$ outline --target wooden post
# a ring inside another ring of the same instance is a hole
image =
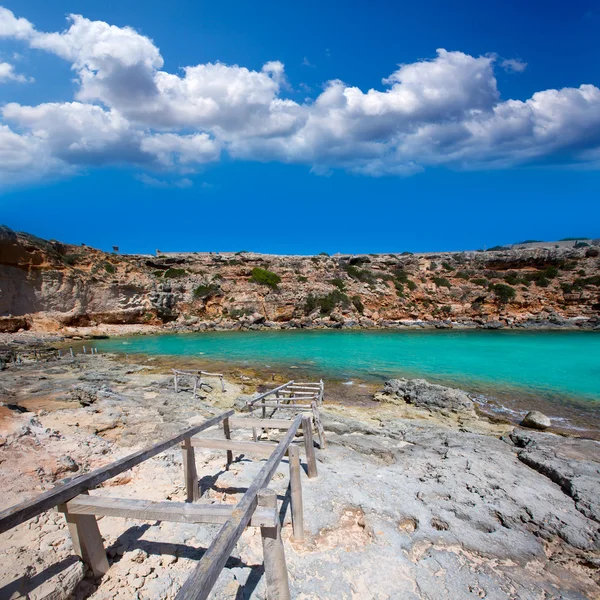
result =
[[[224,435],[227,440],[231,440],[231,435],[229,418],[225,418],[223,421]],[[228,470],[233,461],[233,454],[232,450],[227,450],[227,470]]]
[[[85,563],[91,567],[93,573],[96,578],[102,577],[109,570],[109,565],[95,515],[88,515],[72,514],[67,511],[66,506],[63,504],[58,506],[58,510],[64,513],[71,537],[74,551]]]
[[[222,374],[220,377],[221,388],[223,393],[225,392],[224,380]]]
[[[182,449],[184,473],[186,488],[187,502],[194,502],[199,499],[199,491],[194,449],[189,438],[186,438],[182,444]]]
[[[69,348],[71,357],[74,357],[74,355],[72,347]]]
[[[254,442],[257,442],[259,438],[258,433],[257,427],[252,429],[253,433],[253,438]]]
[[[305,445],[307,459],[308,475],[309,479],[318,476],[312,431],[312,421],[310,416],[302,416],[302,428]]]
[[[174,371],[174,390],[177,395],[178,392],[178,375],[176,371]]]
[[[278,522],[276,527],[262,527],[261,532],[263,548],[265,573],[267,589],[267,595],[269,600],[290,600],[290,594],[287,567],[286,566],[284,549],[280,533],[280,526]],[[268,488],[264,488],[258,491],[257,497],[259,506],[272,508],[277,506],[277,497],[275,491]]]
[[[288,449],[288,455],[290,475],[291,503],[292,520],[294,540],[300,542],[304,542],[303,505],[301,479],[300,452],[297,446],[290,445]]]
[[[316,401],[313,401],[311,404],[313,414],[314,422],[317,432],[319,439],[319,445],[320,449],[325,449],[326,444],[325,435],[324,429],[321,421],[318,406]]]

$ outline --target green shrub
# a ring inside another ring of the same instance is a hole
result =
[[[414,291],[417,287],[416,283],[415,282],[411,280],[407,280],[406,284],[409,290]]]
[[[213,283],[207,284],[201,284],[196,287],[193,292],[193,297],[196,299],[204,299],[213,296],[221,294],[221,288],[217,284]]]
[[[168,268],[164,273],[163,277],[166,278],[179,278],[184,277],[187,273],[185,269],[175,268]]]
[[[591,247],[587,249],[585,253],[585,257],[589,258],[596,257],[600,256],[600,252],[599,248]]]
[[[80,258],[81,256],[78,254],[67,254],[62,257],[62,259],[66,264],[71,265],[71,266],[76,264]]]
[[[353,295],[351,299],[352,304],[353,304],[357,311],[361,314],[363,314],[364,310],[364,304],[363,304],[360,296],[356,295]]]
[[[406,283],[408,280],[408,274],[402,267],[394,269],[394,273],[396,280],[402,283]]]
[[[116,272],[116,268],[111,264],[107,262],[105,263],[104,264],[104,268],[106,272],[110,274],[114,274]]]
[[[305,283],[308,281],[308,278],[304,276],[299,275],[297,278],[298,282]]]
[[[579,241],[574,244],[574,248],[578,248],[589,247],[590,245],[588,243]]]
[[[511,285],[515,285],[519,284],[521,280],[517,273],[512,272],[510,272],[504,275],[504,279],[507,283]]]
[[[449,263],[447,262],[442,262],[442,267],[447,271],[454,271],[455,269],[456,268]]]
[[[487,279],[483,278],[475,278],[471,280],[471,283],[482,287],[486,287],[487,286],[489,282]]]
[[[349,259],[349,265],[356,266],[358,266],[362,265],[366,263],[370,263],[371,261],[368,257],[364,256],[356,256]]]
[[[468,280],[470,277],[472,273],[469,271],[463,270],[456,272],[456,277],[460,278],[461,279]]]
[[[366,283],[371,284],[375,283],[375,278],[372,272],[368,269],[361,269],[353,265],[347,265],[346,270],[348,276],[356,280]]]
[[[444,287],[451,288],[451,285],[447,278],[442,277],[438,277],[434,276],[432,279],[436,286],[440,287]]]
[[[321,252],[320,251],[319,256],[329,257],[330,255],[326,252]]]
[[[515,297],[516,293],[515,289],[509,285],[503,284],[493,284],[490,288],[496,297],[499,303],[504,304],[511,300],[511,299]]]
[[[156,270],[151,274],[156,277],[163,277],[164,271],[160,270]]]
[[[492,247],[491,247],[487,250],[490,251],[499,251],[506,250],[507,248],[507,247],[499,245],[497,245]]]
[[[572,286],[578,288],[583,288],[587,287],[591,285],[595,286],[600,287],[600,275],[595,275],[597,276],[593,276],[582,278],[576,278]]]
[[[404,297],[404,284],[400,282],[396,281],[395,284],[396,292],[398,297]]]
[[[251,280],[258,284],[265,285],[273,289],[277,289],[278,285],[281,281],[281,277],[273,272],[267,270],[260,267],[256,267],[252,269]]]
[[[335,286],[341,291],[345,291],[346,287],[344,281],[340,278],[335,278],[327,281],[329,283]]]
[[[444,305],[440,307],[440,311],[444,314],[448,315],[452,313],[452,307],[448,305]]]
[[[312,294],[309,294],[305,303],[304,310],[305,314],[309,314],[319,307],[321,314],[330,314],[339,304],[344,308],[348,308],[350,304],[348,296],[338,290],[335,290],[324,296],[316,296]]]

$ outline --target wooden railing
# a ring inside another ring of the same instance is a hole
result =
[[[277,410],[291,410],[296,412],[306,410],[311,411],[314,425],[318,435],[320,448],[324,449],[326,445],[325,434],[321,419],[319,408],[323,404],[324,394],[324,381],[316,382],[297,383],[293,380],[261,394],[246,403],[246,408],[251,412],[262,409],[262,418],[272,417]],[[254,440],[258,440],[258,431],[254,428]],[[268,416],[267,409],[272,409]]]
[[[203,387],[207,387],[209,392],[213,389],[212,385],[202,380],[203,377],[214,377],[220,379],[221,391],[225,393],[224,375],[219,373],[212,373],[204,371],[196,371],[172,369],[174,377],[174,389],[175,393],[179,393],[179,378],[184,377],[190,377],[194,379],[193,397],[195,398],[198,388],[201,392]]]
[[[100,577],[108,571],[109,565],[96,520],[96,516],[106,516],[191,523],[224,524],[219,533],[177,595],[178,600],[202,600],[208,597],[232,550],[247,526],[261,528],[268,595],[270,600],[289,600],[290,593],[275,492],[267,488],[283,457],[287,454],[289,463],[293,536],[298,543],[304,541],[304,527],[301,478],[300,447],[293,443],[298,431],[302,430],[308,478],[317,476],[317,466],[312,435],[312,421],[309,415],[298,415],[290,420],[262,419],[235,417],[233,410],[212,418],[177,435],[87,474],[73,479],[34,498],[0,512],[0,534],[9,529],[54,507],[64,514],[72,538],[74,551],[90,566],[95,576]],[[176,445],[181,443],[187,502],[158,502],[88,495],[88,491],[109,479]],[[237,505],[198,505],[199,490],[194,451],[196,447],[227,451],[227,468],[232,463],[234,453],[247,453],[269,457]],[[271,443],[231,440],[231,426],[244,428],[285,429],[285,434],[279,443]],[[196,436],[201,432],[222,423],[225,439],[221,440]]]

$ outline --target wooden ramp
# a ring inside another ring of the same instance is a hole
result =
[[[258,419],[236,416],[232,409],[165,440],[87,474],[77,477],[34,498],[0,512],[0,534],[54,507],[64,514],[72,538],[74,551],[89,565],[96,577],[102,577],[110,567],[95,517],[105,516],[202,524],[223,524],[221,529],[177,595],[178,600],[202,600],[208,597],[231,553],[246,527],[260,527],[262,537],[265,573],[269,600],[289,600],[290,594],[284,548],[281,536],[276,492],[267,487],[284,456],[288,455],[293,535],[296,542],[303,542],[304,534],[300,446],[294,441],[299,431],[303,433],[302,446],[306,457],[308,478],[317,477],[317,466],[312,435],[313,421],[311,415],[299,414],[290,419]],[[172,447],[181,444],[187,502],[159,502],[90,495],[89,490]],[[195,458],[195,447],[225,451],[228,469],[235,454],[244,453],[268,459],[236,505],[208,505],[194,504],[200,498]],[[280,429],[286,431],[278,443],[231,440],[231,427],[255,429]],[[206,438],[198,435],[210,428],[223,425],[223,439]]]
[[[292,380],[280,386],[259,395],[246,403],[246,408],[251,412],[262,410],[262,419],[272,418],[278,410],[292,411],[295,415],[302,411],[310,411],[312,415],[312,421],[317,433],[320,448],[325,449],[326,443],[325,434],[320,415],[319,408],[323,404],[324,394],[324,381],[299,383]],[[258,430],[254,428],[254,440],[258,440]]]

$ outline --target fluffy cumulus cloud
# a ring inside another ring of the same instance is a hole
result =
[[[5,62],[0,62],[0,83],[4,83],[10,81],[15,81],[21,83],[32,81],[32,79],[28,78],[21,74],[15,72],[14,66],[12,64]]]
[[[438,50],[434,58],[403,65],[382,80],[379,89],[362,90],[339,80],[326,81],[319,95],[297,103],[281,62],[274,60],[255,70],[242,66],[211,63],[188,66],[175,74],[163,70],[164,60],[156,43],[132,29],[70,15],[67,29],[61,32],[42,32],[26,19],[0,7],[0,38],[16,39],[30,48],[51,53],[69,62],[77,80],[73,101],[25,106],[9,102],[0,109],[0,183],[76,173],[87,167],[107,164],[133,166],[145,174],[137,176],[145,185],[187,187],[191,182],[189,175],[226,155],[235,159],[307,164],[316,174],[341,169],[372,176],[413,174],[432,166],[466,169],[511,167],[516,165],[557,163],[600,166],[600,90],[592,85],[538,92],[525,101],[501,100],[494,69],[523,73],[527,65],[519,59],[500,59],[494,54],[476,57],[456,51]],[[0,81],[26,81],[7,63],[0,63]]]

